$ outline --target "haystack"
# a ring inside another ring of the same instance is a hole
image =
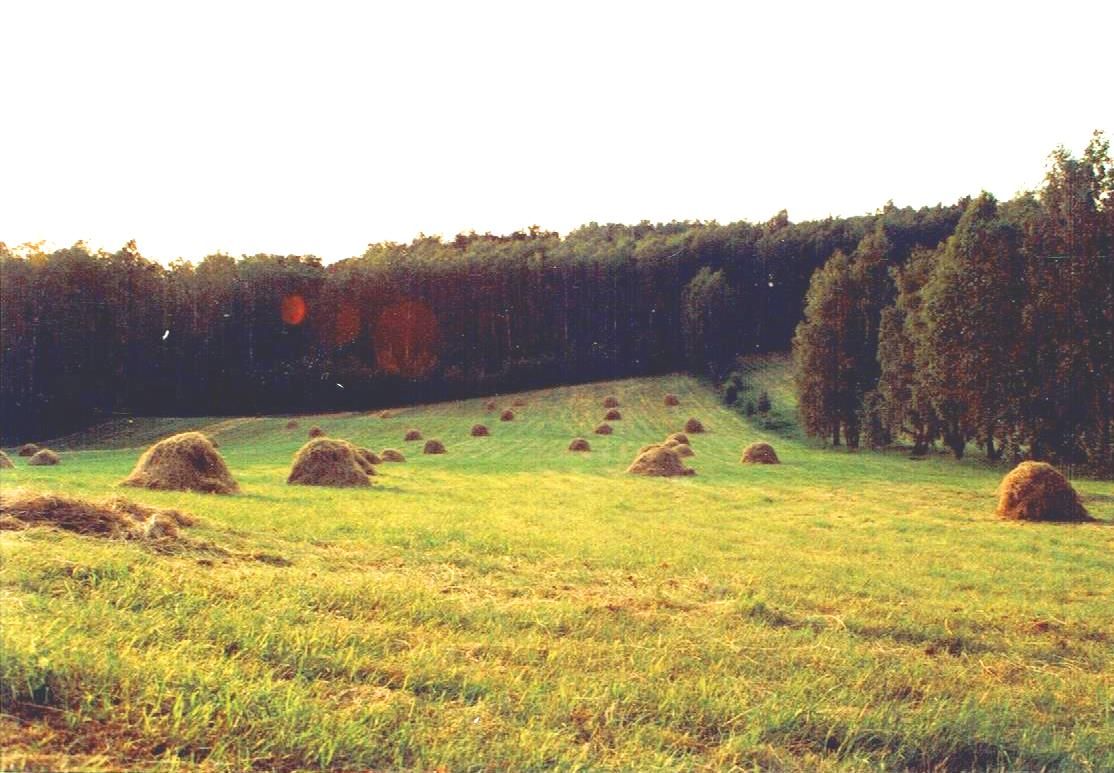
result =
[[[689,418],[686,422],[683,430],[687,433],[698,434],[706,432],[702,423],[697,418]]]
[[[36,444],[32,443],[28,443],[21,446],[18,450],[18,456],[23,457],[30,457],[37,453],[41,448]]]
[[[585,439],[579,437],[572,440],[568,448],[569,452],[587,452],[591,450],[589,442]]]
[[[639,454],[635,460],[627,470],[628,473],[650,476],[659,476],[666,477],[695,475],[695,471],[684,466],[679,455],[672,450],[661,446],[655,446]]]
[[[285,428],[288,430],[296,429],[300,426],[297,420],[291,420],[286,423]]]
[[[666,443],[681,444],[691,445],[690,440],[686,434],[682,432],[676,432],[667,436]]]
[[[443,443],[437,439],[430,439],[425,444],[423,448],[423,454],[442,454],[446,453],[446,449]]]
[[[407,430],[404,437],[404,441],[419,441],[423,439],[422,433],[417,429],[412,429]]]
[[[238,491],[238,485],[231,475],[222,457],[205,435],[198,432],[186,432],[169,437],[153,445],[142,454],[132,472],[120,485],[165,490],[179,490],[226,494]]]
[[[604,418],[605,421],[610,421],[621,420],[622,418],[621,412],[618,410],[613,408],[607,412]]]
[[[603,407],[608,408],[616,408],[620,405],[619,401],[617,397],[612,395],[605,398],[603,402]]]
[[[780,464],[780,461],[774,449],[770,444],[763,442],[755,442],[747,446],[743,451],[740,463],[765,464]]]
[[[678,396],[674,394],[670,393],[665,395],[664,402],[664,406],[678,406],[680,402]]]
[[[695,454],[694,450],[688,444],[677,444],[673,446],[669,446],[677,455],[683,458],[693,457]]]
[[[1005,476],[997,492],[999,497],[997,515],[1004,519],[1034,521],[1086,521],[1093,520],[1084,507],[1076,491],[1061,473],[1046,462],[1022,462]]]
[[[500,421],[507,422],[515,420],[515,413],[509,409],[505,409],[500,415]]]
[[[370,476],[375,474],[374,465],[381,464],[383,460],[372,451],[366,448],[356,446],[355,451],[357,462],[365,472]]]
[[[595,428],[594,433],[600,435],[609,435],[613,433],[613,429],[610,425],[605,423],[602,423]]]
[[[0,528],[14,530],[38,526],[52,526],[79,534],[132,539],[161,539],[178,537],[178,526],[189,526],[195,523],[192,517],[178,511],[152,508],[117,497],[98,502],[53,493],[18,490],[0,493]]]
[[[384,462],[396,463],[405,462],[406,460],[404,455],[398,450],[391,448],[386,448],[381,452],[381,457]]]
[[[316,438],[303,445],[294,455],[291,471],[287,480],[287,484],[343,487],[366,486],[370,485],[369,474],[375,473],[359,453],[359,449],[348,441],[323,438]]]
[[[492,412],[497,409],[497,403],[492,400],[484,402],[484,406],[487,411]]]
[[[44,448],[37,452],[28,460],[27,464],[34,466],[51,466],[59,464],[60,458],[58,454],[51,450]]]
[[[327,434],[321,428],[317,426],[313,426],[308,433],[308,437],[311,439],[321,437]]]
[[[471,429],[471,436],[476,437],[486,437],[490,435],[489,429],[484,424],[475,424]]]
[[[10,469],[15,467],[11,460],[7,455],[7,454],[0,450],[0,469]]]

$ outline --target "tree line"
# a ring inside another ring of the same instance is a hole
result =
[[[804,316],[794,333],[793,348],[802,422],[807,432],[836,445],[877,447],[907,441],[918,456],[940,442],[959,459],[972,443],[993,460],[1031,458],[1086,465],[1107,473],[1114,472],[1114,173],[1108,141],[1097,131],[1079,159],[1061,147],[1052,153],[1043,188],[1000,202],[987,192],[966,201],[954,231],[937,244],[902,253],[879,226],[864,235],[852,250],[837,249],[813,276],[806,294]]]
[[[0,247],[0,429],[7,440],[50,436],[113,415],[205,415],[356,409],[686,369],[721,377],[741,353],[787,349],[802,312],[802,299],[813,271],[835,250],[851,250],[868,234],[883,229],[898,255],[938,242],[954,229],[961,211],[958,205],[914,209],[887,206],[875,214],[792,224],[784,211],[764,224],[699,222],[586,225],[564,236],[535,227],[507,235],[463,233],[450,240],[421,235],[409,243],[374,243],[360,256],[325,266],[314,256],[212,254],[199,262],[151,260],[132,242],[111,253],[79,244],[49,252],[34,244]]]

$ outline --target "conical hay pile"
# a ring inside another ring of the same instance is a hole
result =
[[[610,425],[605,423],[602,423],[595,428],[594,433],[600,435],[609,435],[613,433],[613,429]]]
[[[996,513],[999,517],[1014,520],[1037,521],[1086,521],[1093,520],[1087,512],[1074,489],[1064,476],[1052,466],[1043,462],[1023,462],[1005,476],[998,489],[999,500]]]
[[[18,456],[23,457],[28,457],[32,456],[40,450],[41,450],[39,445],[32,443],[27,443],[20,447],[17,452]]]
[[[665,395],[664,402],[664,406],[678,406],[680,403],[679,398],[674,394],[670,393]]]
[[[413,428],[406,431],[404,438],[404,441],[419,441],[423,439],[422,433],[418,430]]]
[[[756,442],[747,446],[742,453],[741,463],[764,464],[779,464],[780,461],[774,449],[770,444],[763,442]]]
[[[396,449],[390,448],[382,450],[381,457],[384,462],[395,463],[406,462],[405,455]]]
[[[686,422],[684,429],[685,433],[698,434],[705,432],[705,428],[698,418],[689,418]]]
[[[622,416],[620,411],[616,409],[612,409],[606,412],[604,419],[606,421],[610,421],[621,420]]]
[[[603,407],[608,408],[616,408],[620,405],[619,401],[617,397],[613,395],[606,397],[603,402]]]
[[[569,452],[587,452],[591,450],[589,442],[586,439],[577,437],[572,440],[568,448]]]
[[[14,465],[11,460],[7,455],[7,454],[0,450],[0,469],[7,469],[14,468]]]
[[[423,448],[423,454],[433,454],[433,455],[446,453],[446,449],[443,443],[437,439],[430,439],[425,444]]]
[[[313,426],[309,431],[307,436],[311,439],[321,437],[326,434],[324,430],[317,426]]]
[[[507,422],[515,420],[515,413],[509,409],[505,409],[500,415],[500,421]]]
[[[149,448],[142,454],[131,474],[123,481],[121,485],[164,490],[198,491],[208,493],[230,494],[238,491],[238,485],[231,475],[222,457],[205,435],[198,432],[187,432],[175,435],[160,441]]]
[[[287,480],[287,484],[340,487],[370,486],[369,472],[370,465],[363,461],[358,448],[347,441],[327,438],[317,438],[307,442],[294,455],[291,471]]]
[[[33,455],[28,461],[28,465],[37,466],[51,466],[59,464],[60,458],[58,454],[51,450],[44,448]]]
[[[673,450],[660,446],[655,446],[639,454],[627,470],[628,473],[649,476],[657,476],[666,477],[695,475],[695,471],[685,467],[680,458]]]
[[[490,435],[489,429],[484,424],[476,424],[471,429],[471,436],[476,437],[486,437]]]

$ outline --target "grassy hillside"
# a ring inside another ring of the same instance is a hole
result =
[[[298,430],[284,430],[286,418],[126,421],[66,439],[61,466],[0,471],[0,483],[99,497],[121,493],[142,503],[185,509],[203,520],[171,551],[41,529],[1,533],[3,608],[0,655],[2,767],[273,769],[364,768],[856,769],[878,767],[953,770],[976,768],[1114,770],[1114,483],[1076,481],[1099,525],[1008,525],[993,518],[998,472],[936,458],[914,463],[896,456],[826,452],[772,433],[765,437],[696,382],[678,375],[527,393],[517,421],[501,424],[477,400],[400,410],[392,419],[354,413],[301,418]],[[116,485],[152,438],[197,427],[216,438],[243,492],[229,497],[119,489]],[[371,448],[401,447],[409,462],[383,466],[369,491],[285,486],[290,459],[312,424]],[[689,415],[701,418],[711,431],[693,438],[695,478],[643,480],[622,472],[640,446],[678,428]],[[783,466],[742,467],[740,448],[758,438],[776,444]],[[624,415],[611,438],[592,435],[605,394],[618,394]],[[449,454],[429,457],[401,437],[409,426],[446,442]],[[573,455],[564,449],[575,434],[590,438],[592,453]],[[469,438],[471,424],[487,419],[493,437]],[[680,409],[661,405],[667,390],[681,395]]]

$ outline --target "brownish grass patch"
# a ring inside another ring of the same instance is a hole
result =
[[[238,491],[238,484],[231,475],[223,459],[210,440],[201,432],[187,432],[175,435],[160,441],[149,448],[142,454],[131,474],[123,481],[121,485],[162,490],[198,491],[208,493],[229,494]]]

